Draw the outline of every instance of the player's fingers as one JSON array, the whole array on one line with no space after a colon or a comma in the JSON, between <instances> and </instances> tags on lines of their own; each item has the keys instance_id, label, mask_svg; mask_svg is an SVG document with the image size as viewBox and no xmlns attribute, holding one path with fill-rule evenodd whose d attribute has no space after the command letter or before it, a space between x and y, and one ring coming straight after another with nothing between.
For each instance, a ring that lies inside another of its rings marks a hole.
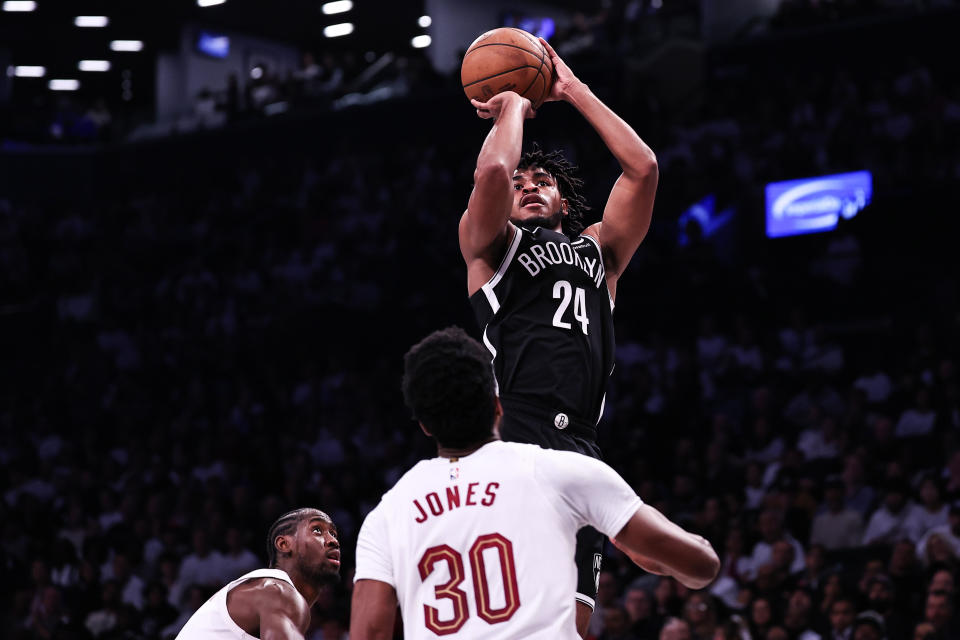
<instances>
[{"instance_id":1,"label":"player's fingers","mask_svg":"<svg viewBox=\"0 0 960 640\"><path fill-rule=\"evenodd\" d=\"M543 37L539 37L538 39L543 46L553 59L554 58L558 57L555 51L552 47Z\"/></svg>"}]
</instances>

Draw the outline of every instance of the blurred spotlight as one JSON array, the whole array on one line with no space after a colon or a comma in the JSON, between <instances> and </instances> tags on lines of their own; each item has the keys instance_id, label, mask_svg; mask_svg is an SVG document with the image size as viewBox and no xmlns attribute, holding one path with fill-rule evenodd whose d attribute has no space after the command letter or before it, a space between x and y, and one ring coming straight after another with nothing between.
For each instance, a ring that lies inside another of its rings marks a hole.
<instances>
[{"instance_id":1,"label":"blurred spotlight","mask_svg":"<svg viewBox=\"0 0 960 640\"><path fill-rule=\"evenodd\" d=\"M351 23L340 23L338 24L330 25L324 28L323 32L325 37L332 38L348 35L354 31L354 25Z\"/></svg>"},{"instance_id":2,"label":"blurred spotlight","mask_svg":"<svg viewBox=\"0 0 960 640\"><path fill-rule=\"evenodd\" d=\"M45 67L41 66L25 66L21 65L13 67L13 75L17 77L42 77L45 75L46 71Z\"/></svg>"},{"instance_id":3,"label":"blurred spotlight","mask_svg":"<svg viewBox=\"0 0 960 640\"><path fill-rule=\"evenodd\" d=\"M419 35L415 37L411 40L411 43L414 48L424 48L429 46L432 43L431 36L425 34L423 35Z\"/></svg>"},{"instance_id":4,"label":"blurred spotlight","mask_svg":"<svg viewBox=\"0 0 960 640\"><path fill-rule=\"evenodd\" d=\"M428 15L423 15L418 18L418 25L423 28L429 27L432 23L432 18Z\"/></svg>"},{"instance_id":5,"label":"blurred spotlight","mask_svg":"<svg viewBox=\"0 0 960 640\"><path fill-rule=\"evenodd\" d=\"M111 67L111 63L106 60L81 60L78 64L78 70L90 72L104 72L109 71Z\"/></svg>"},{"instance_id":6,"label":"blurred spotlight","mask_svg":"<svg viewBox=\"0 0 960 640\"><path fill-rule=\"evenodd\" d=\"M49 89L56 91L76 91L79 87L80 84L78 80L74 79L51 79L48 84Z\"/></svg>"},{"instance_id":7,"label":"blurred spotlight","mask_svg":"<svg viewBox=\"0 0 960 640\"><path fill-rule=\"evenodd\" d=\"M349 11L353 8L353 2L350 0L336 0L336 1L323 4L320 10L326 15L332 15L342 13Z\"/></svg>"},{"instance_id":8,"label":"blurred spotlight","mask_svg":"<svg viewBox=\"0 0 960 640\"><path fill-rule=\"evenodd\" d=\"M259 65L255 65L257 66L252 67L250 71L250 75L252 79L257 80L263 77L264 73L263 67Z\"/></svg>"},{"instance_id":9,"label":"blurred spotlight","mask_svg":"<svg viewBox=\"0 0 960 640\"><path fill-rule=\"evenodd\" d=\"M198 6L203 7L207 7L219 5L224 4L227 0L197 0Z\"/></svg>"},{"instance_id":10,"label":"blurred spotlight","mask_svg":"<svg viewBox=\"0 0 960 640\"><path fill-rule=\"evenodd\" d=\"M30 12L36 10L36 2L29 0L6 0L3 4L3 11L12 12Z\"/></svg>"},{"instance_id":11,"label":"blurred spotlight","mask_svg":"<svg viewBox=\"0 0 960 640\"><path fill-rule=\"evenodd\" d=\"M115 40L110 43L111 50L116 51L135 52L143 50L143 42L138 40Z\"/></svg>"},{"instance_id":12,"label":"blurred spotlight","mask_svg":"<svg viewBox=\"0 0 960 640\"><path fill-rule=\"evenodd\" d=\"M100 28L108 26L109 20L107 16L77 16L74 21L75 26L87 28Z\"/></svg>"}]
</instances>

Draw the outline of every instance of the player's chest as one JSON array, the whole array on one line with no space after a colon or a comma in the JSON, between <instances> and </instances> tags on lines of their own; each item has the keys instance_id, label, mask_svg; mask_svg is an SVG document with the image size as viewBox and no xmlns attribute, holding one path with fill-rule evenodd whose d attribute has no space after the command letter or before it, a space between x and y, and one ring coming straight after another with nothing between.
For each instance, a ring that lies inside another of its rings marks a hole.
<instances>
[{"instance_id":1,"label":"player's chest","mask_svg":"<svg viewBox=\"0 0 960 640\"><path fill-rule=\"evenodd\" d=\"M574 243L558 241L541 241L521 244L514 261L512 277L522 285L534 288L551 288L558 282L562 281L576 287L597 290L603 289L605 284L605 272L602 260L596 247L586 241L582 241Z\"/></svg>"}]
</instances>

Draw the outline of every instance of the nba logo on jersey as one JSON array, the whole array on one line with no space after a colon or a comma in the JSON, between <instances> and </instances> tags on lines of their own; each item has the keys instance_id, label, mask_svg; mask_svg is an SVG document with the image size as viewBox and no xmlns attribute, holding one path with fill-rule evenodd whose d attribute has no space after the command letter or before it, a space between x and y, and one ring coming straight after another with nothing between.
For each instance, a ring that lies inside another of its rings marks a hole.
<instances>
[{"instance_id":1,"label":"nba logo on jersey","mask_svg":"<svg viewBox=\"0 0 960 640\"><path fill-rule=\"evenodd\" d=\"M449 478L452 482L459 479L460 471L459 467L451 467L449 470Z\"/></svg>"},{"instance_id":2,"label":"nba logo on jersey","mask_svg":"<svg viewBox=\"0 0 960 640\"><path fill-rule=\"evenodd\" d=\"M602 554L596 552L594 555L593 569L595 585L595 588L598 592L599 588L599 578L601 570L602 560Z\"/></svg>"}]
</instances>

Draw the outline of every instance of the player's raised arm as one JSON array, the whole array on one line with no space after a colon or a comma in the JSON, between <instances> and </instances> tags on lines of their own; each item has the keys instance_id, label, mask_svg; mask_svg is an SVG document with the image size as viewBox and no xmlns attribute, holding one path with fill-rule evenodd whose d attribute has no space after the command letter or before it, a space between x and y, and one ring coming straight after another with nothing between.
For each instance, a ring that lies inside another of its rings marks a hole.
<instances>
[{"instance_id":1,"label":"player's raised arm","mask_svg":"<svg viewBox=\"0 0 960 640\"><path fill-rule=\"evenodd\" d=\"M655 508L645 504L640 506L624 527L611 541L641 567L653 573L672 576L688 588L699 589L708 585L716 576L720 568L719 558L709 542L700 536L688 532L669 520Z\"/></svg>"},{"instance_id":2,"label":"player's raised arm","mask_svg":"<svg viewBox=\"0 0 960 640\"><path fill-rule=\"evenodd\" d=\"M351 616L349 636L352 640L388 640L393 637L395 619L398 602L395 589L391 585L377 580L361 579L356 582L354 586L351 608Z\"/></svg>"},{"instance_id":3,"label":"player's raised arm","mask_svg":"<svg viewBox=\"0 0 960 640\"><path fill-rule=\"evenodd\" d=\"M490 276L484 267L499 260L498 254L506 244L509 228L508 221L513 201L513 174L521 156L523 128L523 120L534 115L530 101L511 90L496 95L484 103L471 100L480 118L494 119L494 125L485 140L477 159L473 190L459 228L460 249L468 267L468 289L472 295ZM475 265L478 260L484 264Z\"/></svg>"},{"instance_id":4,"label":"player's raised arm","mask_svg":"<svg viewBox=\"0 0 960 640\"><path fill-rule=\"evenodd\" d=\"M293 586L278 580L270 580L256 592L256 597L251 599L252 605L258 612L260 624L260 640L303 640L310 621L310 609L305 600Z\"/></svg>"},{"instance_id":5,"label":"player's raised arm","mask_svg":"<svg viewBox=\"0 0 960 640\"><path fill-rule=\"evenodd\" d=\"M603 250L608 284L613 285L625 269L649 229L658 178L658 167L654 153L641 139L631 126L618 116L593 94L589 87L579 80L545 40L541 38L541 42L551 56L555 71L554 85L546 101L566 101L573 105L592 125L621 166L622 174L615 183L604 209L602 223L586 231L597 236Z\"/></svg>"}]
</instances>

